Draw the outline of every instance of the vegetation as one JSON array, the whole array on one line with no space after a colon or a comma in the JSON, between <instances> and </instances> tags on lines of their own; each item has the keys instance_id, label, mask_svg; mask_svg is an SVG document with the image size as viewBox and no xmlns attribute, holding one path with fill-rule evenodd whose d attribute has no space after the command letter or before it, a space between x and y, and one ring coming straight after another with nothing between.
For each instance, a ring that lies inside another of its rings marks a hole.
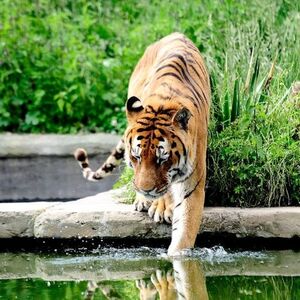
<instances>
[{"instance_id":1,"label":"vegetation","mask_svg":"<svg viewBox=\"0 0 300 300\"><path fill-rule=\"evenodd\" d=\"M208 276L206 279L206 286L209 299L255 299L259 300L274 299L298 299L300 295L300 277L262 276L214 276L216 277ZM71 281L44 281L40 279L14 279L10 280L0 280L1 299L60 299L73 300L86 299L88 282L82 281L73 282ZM140 299L139 295L139 291L134 281L123 280L117 281L109 281L99 282L100 288L96 289L92 299L102 299L118 299L131 300ZM105 296L103 291L110 291L110 297ZM150 278L145 281L150 283Z\"/></svg>"},{"instance_id":2,"label":"vegetation","mask_svg":"<svg viewBox=\"0 0 300 300\"><path fill-rule=\"evenodd\" d=\"M134 65L150 43L174 31L182 32L192 39L203 54L211 75L212 89L212 110L208 157L208 175L207 204L214 205L266 206L300 204L300 154L299 150L300 112L299 95L291 96L291 85L300 78L300 1L283 0L219 1L163 1L109 1L65 0L55 1L3 0L0 11L0 51L1 55L0 82L0 131L25 132L49 132L72 133L80 131L105 131L121 133L126 126L123 108L126 97L127 84ZM126 173L125 182L130 177Z\"/></svg>"}]
</instances>

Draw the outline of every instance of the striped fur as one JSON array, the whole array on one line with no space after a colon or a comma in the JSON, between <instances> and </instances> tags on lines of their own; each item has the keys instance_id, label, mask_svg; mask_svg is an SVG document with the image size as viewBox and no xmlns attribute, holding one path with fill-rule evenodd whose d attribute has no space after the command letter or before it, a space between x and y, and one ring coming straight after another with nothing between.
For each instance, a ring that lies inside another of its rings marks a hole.
<instances>
[{"instance_id":1,"label":"striped fur","mask_svg":"<svg viewBox=\"0 0 300 300\"><path fill-rule=\"evenodd\" d=\"M89 168L89 163L87 153L84 149L77 149L74 154L75 159L77 160L82 170L83 177L90 181L98 181L110 175L115 168L120 164L124 157L124 143L123 138L118 144L111 154L107 159L103 165L95 171L92 171L90 167Z\"/></svg>"},{"instance_id":2,"label":"striped fur","mask_svg":"<svg viewBox=\"0 0 300 300\"><path fill-rule=\"evenodd\" d=\"M168 253L172 255L185 248L193 247L200 224L204 202L204 190L206 174L206 159L207 135L210 101L210 92L209 77L202 58L198 50L190 40L180 33L173 33L148 47L136 67L130 79L128 90L128 97L126 108L128 126L124 134L124 144L119 144L117 148L117 154L124 153L126 161L134 170L134 185L141 198L156 199L156 212L150 209L152 216L159 210L158 221L170 219L170 213L166 218L163 211L173 209L173 227L172 240ZM98 180L106 176L119 162L115 155L111 156L101 168L94 172L89 168L86 152L80 149L75 156L79 162L85 178L92 180ZM138 203L136 207L145 207Z\"/></svg>"}]
</instances>

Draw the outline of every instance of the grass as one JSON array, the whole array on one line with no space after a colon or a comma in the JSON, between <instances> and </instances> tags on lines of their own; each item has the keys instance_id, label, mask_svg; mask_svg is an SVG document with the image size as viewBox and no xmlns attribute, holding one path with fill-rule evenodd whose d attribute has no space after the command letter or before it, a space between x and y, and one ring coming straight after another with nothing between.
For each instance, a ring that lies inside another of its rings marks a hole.
<instances>
[{"instance_id":1,"label":"grass","mask_svg":"<svg viewBox=\"0 0 300 300\"><path fill-rule=\"evenodd\" d=\"M291 0L211 1L159 1L131 0L125 1L56 1L2 0L0 12L0 54L2 52L0 74L0 131L23 132L55 132L64 133L108 131L121 134L126 126L124 106L128 81L134 66L148 45L158 39L174 31L182 32L192 39L203 55L210 73L213 92L208 159L207 205L257 206L300 205L299 96L292 97L290 91L293 83L300 80L300 3ZM126 174L122 177L129 179L130 175Z\"/></svg>"}]
</instances>

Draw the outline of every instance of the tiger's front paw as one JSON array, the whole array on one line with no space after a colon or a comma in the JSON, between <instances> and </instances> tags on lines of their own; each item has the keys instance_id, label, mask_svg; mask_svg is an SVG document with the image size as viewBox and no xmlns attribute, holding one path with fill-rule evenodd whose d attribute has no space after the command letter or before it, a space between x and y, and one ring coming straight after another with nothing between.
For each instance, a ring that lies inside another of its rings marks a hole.
<instances>
[{"instance_id":1,"label":"tiger's front paw","mask_svg":"<svg viewBox=\"0 0 300 300\"><path fill-rule=\"evenodd\" d=\"M155 222L161 223L165 221L165 222L170 224L172 223L173 211L173 204L169 194L166 195L158 199L154 200L150 207L148 211L149 216L154 219Z\"/></svg>"},{"instance_id":2,"label":"tiger's front paw","mask_svg":"<svg viewBox=\"0 0 300 300\"><path fill-rule=\"evenodd\" d=\"M170 300L177 299L177 295L175 285L175 281L174 277L173 272L172 270L168 270L167 272L161 271L163 270L158 270L153 274L151 276L151 280L152 282L159 294L160 299L165 299Z\"/></svg>"},{"instance_id":3,"label":"tiger's front paw","mask_svg":"<svg viewBox=\"0 0 300 300\"><path fill-rule=\"evenodd\" d=\"M140 211L148 211L153 201L154 200L148 199L142 195L137 193L136 195L136 199L134 203L135 210Z\"/></svg>"},{"instance_id":4,"label":"tiger's front paw","mask_svg":"<svg viewBox=\"0 0 300 300\"><path fill-rule=\"evenodd\" d=\"M147 282L144 280L137 280L136 283L136 287L139 289L140 293L140 299L143 300L155 300L156 298L157 291L152 283L153 282Z\"/></svg>"}]
</instances>

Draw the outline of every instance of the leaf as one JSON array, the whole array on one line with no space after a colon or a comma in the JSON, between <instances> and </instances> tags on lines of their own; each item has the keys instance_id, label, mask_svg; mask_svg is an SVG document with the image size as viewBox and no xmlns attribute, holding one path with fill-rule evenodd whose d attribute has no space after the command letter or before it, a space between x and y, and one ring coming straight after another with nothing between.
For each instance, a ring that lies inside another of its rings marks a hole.
<instances>
[{"instance_id":1,"label":"leaf","mask_svg":"<svg viewBox=\"0 0 300 300\"><path fill-rule=\"evenodd\" d=\"M43 90L36 90L34 94L35 96L35 100L36 98L37 102L40 102L44 95L45 95L45 91Z\"/></svg>"},{"instance_id":2,"label":"leaf","mask_svg":"<svg viewBox=\"0 0 300 300\"><path fill-rule=\"evenodd\" d=\"M255 63L253 75L252 75L250 83L250 91L251 93L254 89L255 84L258 78L260 69L260 63L258 55L255 62Z\"/></svg>"},{"instance_id":3,"label":"leaf","mask_svg":"<svg viewBox=\"0 0 300 300\"><path fill-rule=\"evenodd\" d=\"M228 124L228 123L230 119L230 100L228 91L227 91L224 97L223 106L223 120L224 124Z\"/></svg>"},{"instance_id":4,"label":"leaf","mask_svg":"<svg viewBox=\"0 0 300 300\"><path fill-rule=\"evenodd\" d=\"M34 125L34 126L38 124L39 122L38 113L36 112L28 112L25 117L25 123L29 125Z\"/></svg>"},{"instance_id":5,"label":"leaf","mask_svg":"<svg viewBox=\"0 0 300 300\"><path fill-rule=\"evenodd\" d=\"M65 103L63 99L61 97L59 100L58 98L57 104L60 111L63 111Z\"/></svg>"},{"instance_id":6,"label":"leaf","mask_svg":"<svg viewBox=\"0 0 300 300\"><path fill-rule=\"evenodd\" d=\"M231 122L234 122L239 115L240 103L239 86L239 81L237 78L235 81L234 87L234 91L232 99L231 119Z\"/></svg>"}]
</instances>

